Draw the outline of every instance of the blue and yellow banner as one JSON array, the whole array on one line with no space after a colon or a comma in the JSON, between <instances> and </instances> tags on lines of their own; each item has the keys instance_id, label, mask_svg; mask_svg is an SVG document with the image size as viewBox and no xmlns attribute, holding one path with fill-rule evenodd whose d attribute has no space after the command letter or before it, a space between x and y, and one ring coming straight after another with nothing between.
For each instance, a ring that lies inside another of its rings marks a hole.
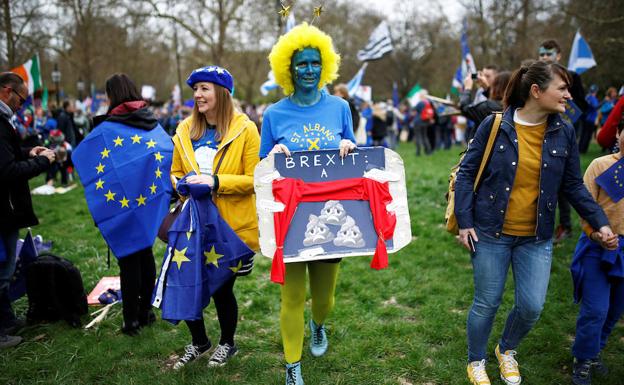
<instances>
[{"instance_id":1,"label":"blue and yellow banner","mask_svg":"<svg viewBox=\"0 0 624 385\"><path fill-rule=\"evenodd\" d=\"M118 259L153 245L159 227L168 210L172 188L169 176L173 149L173 142L160 125L149 131L118 123L105 121L94 129L80 144L72 154L72 158L84 187L85 197L93 219L107 243Z\"/></svg>"},{"instance_id":2,"label":"blue and yellow banner","mask_svg":"<svg viewBox=\"0 0 624 385\"><path fill-rule=\"evenodd\" d=\"M596 183L603 189L612 200L616 203L624 197L624 158L622 158L616 162L595 179Z\"/></svg>"}]
</instances>

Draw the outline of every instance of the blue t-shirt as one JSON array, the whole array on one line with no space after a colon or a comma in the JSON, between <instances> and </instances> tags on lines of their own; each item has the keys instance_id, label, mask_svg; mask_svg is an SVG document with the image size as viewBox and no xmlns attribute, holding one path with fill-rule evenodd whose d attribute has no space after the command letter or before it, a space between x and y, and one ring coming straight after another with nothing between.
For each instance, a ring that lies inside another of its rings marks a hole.
<instances>
[{"instance_id":1,"label":"blue t-shirt","mask_svg":"<svg viewBox=\"0 0 624 385\"><path fill-rule=\"evenodd\" d=\"M265 158L277 143L286 145L290 151L295 151L329 149L338 149L341 139L348 139L355 143L351 114L348 103L341 98L323 93L318 103L311 106L299 106L292 102L289 98L285 98L267 108L264 114L262 125L260 153L261 158Z\"/></svg>"},{"instance_id":2,"label":"blue t-shirt","mask_svg":"<svg viewBox=\"0 0 624 385\"><path fill-rule=\"evenodd\" d=\"M195 155L196 160L199 166L201 173L212 175L214 158L217 152L218 145L218 141L215 140L216 130L214 127L208 126L204 134L200 139L191 141Z\"/></svg>"}]
</instances>

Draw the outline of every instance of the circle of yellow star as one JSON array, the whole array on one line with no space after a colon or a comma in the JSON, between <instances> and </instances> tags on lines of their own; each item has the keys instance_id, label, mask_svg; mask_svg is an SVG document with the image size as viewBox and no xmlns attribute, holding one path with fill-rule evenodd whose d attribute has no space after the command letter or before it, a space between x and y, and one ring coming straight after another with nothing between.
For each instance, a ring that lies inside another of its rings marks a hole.
<instances>
[{"instance_id":1,"label":"circle of yellow star","mask_svg":"<svg viewBox=\"0 0 624 385\"><path fill-rule=\"evenodd\" d=\"M104 172L105 165L102 165L100 162L97 167L96 165L97 174L99 174Z\"/></svg>"},{"instance_id":2,"label":"circle of yellow star","mask_svg":"<svg viewBox=\"0 0 624 385\"><path fill-rule=\"evenodd\" d=\"M119 146L123 146L123 141L124 139L118 136L117 137L117 138L112 141L115 143L115 147Z\"/></svg>"},{"instance_id":3,"label":"circle of yellow star","mask_svg":"<svg viewBox=\"0 0 624 385\"><path fill-rule=\"evenodd\" d=\"M161 162L164 157L160 152L156 152L154 155L157 161Z\"/></svg>"},{"instance_id":4,"label":"circle of yellow star","mask_svg":"<svg viewBox=\"0 0 624 385\"><path fill-rule=\"evenodd\" d=\"M125 196L119 201L121 204L122 209L124 207L129 208L129 204L128 206L129 201Z\"/></svg>"},{"instance_id":5,"label":"circle of yellow star","mask_svg":"<svg viewBox=\"0 0 624 385\"><path fill-rule=\"evenodd\" d=\"M239 260L238 265L234 267L229 267L229 268L235 275L242 267L242 260Z\"/></svg>"},{"instance_id":6,"label":"circle of yellow star","mask_svg":"<svg viewBox=\"0 0 624 385\"><path fill-rule=\"evenodd\" d=\"M173 262L177 263L179 271L181 269L181 265L185 262L190 262L190 261L189 257L188 259L185 254L188 248L187 246L186 248L185 248L181 250L174 249L174 256L172 259Z\"/></svg>"},{"instance_id":7,"label":"circle of yellow star","mask_svg":"<svg viewBox=\"0 0 624 385\"><path fill-rule=\"evenodd\" d=\"M152 139L150 139L147 143L146 141L147 147L148 148L154 148L157 143L158 142L156 142Z\"/></svg>"},{"instance_id":8,"label":"circle of yellow star","mask_svg":"<svg viewBox=\"0 0 624 385\"><path fill-rule=\"evenodd\" d=\"M107 195L106 193L105 195L107 199L107 202L113 200L114 200L114 198L116 194L117 193L114 193L109 190L108 191Z\"/></svg>"},{"instance_id":9,"label":"circle of yellow star","mask_svg":"<svg viewBox=\"0 0 624 385\"><path fill-rule=\"evenodd\" d=\"M135 135L131 137L132 142L133 144L140 143L140 140L143 138L140 136L137 135L139 134L135 134Z\"/></svg>"},{"instance_id":10,"label":"circle of yellow star","mask_svg":"<svg viewBox=\"0 0 624 385\"><path fill-rule=\"evenodd\" d=\"M141 206L146 204L146 197L143 197L141 193L140 196L137 198L136 199L138 206Z\"/></svg>"},{"instance_id":11,"label":"circle of yellow star","mask_svg":"<svg viewBox=\"0 0 624 385\"><path fill-rule=\"evenodd\" d=\"M204 252L204 256L206 256L206 260L205 264L207 265L212 264L218 268L219 267L218 262L219 259L223 257L223 255L219 254L215 251L215 248L213 244L210 250L211 251Z\"/></svg>"},{"instance_id":12,"label":"circle of yellow star","mask_svg":"<svg viewBox=\"0 0 624 385\"><path fill-rule=\"evenodd\" d=\"M106 148L104 148L102 152L99 153L102 155L102 159L110 157L109 156L110 150L109 150Z\"/></svg>"},{"instance_id":13,"label":"circle of yellow star","mask_svg":"<svg viewBox=\"0 0 624 385\"><path fill-rule=\"evenodd\" d=\"M155 172L156 178L161 178L162 172L158 167Z\"/></svg>"},{"instance_id":14,"label":"circle of yellow star","mask_svg":"<svg viewBox=\"0 0 624 385\"><path fill-rule=\"evenodd\" d=\"M103 189L104 181L100 179L95 183L96 187L96 190Z\"/></svg>"},{"instance_id":15,"label":"circle of yellow star","mask_svg":"<svg viewBox=\"0 0 624 385\"><path fill-rule=\"evenodd\" d=\"M149 188L151 192L151 194L156 194L156 191L157 187L153 182L152 184Z\"/></svg>"}]
</instances>

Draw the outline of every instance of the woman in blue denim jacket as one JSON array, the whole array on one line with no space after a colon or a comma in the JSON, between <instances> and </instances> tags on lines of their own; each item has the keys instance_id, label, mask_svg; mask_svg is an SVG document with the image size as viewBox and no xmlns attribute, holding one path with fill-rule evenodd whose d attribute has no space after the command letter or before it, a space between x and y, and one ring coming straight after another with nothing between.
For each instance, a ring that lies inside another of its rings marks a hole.
<instances>
[{"instance_id":1,"label":"woman in blue denim jacket","mask_svg":"<svg viewBox=\"0 0 624 385\"><path fill-rule=\"evenodd\" d=\"M515 303L508 316L502 336L495 349L501 377L508 385L520 385L521 379L514 350L538 320L544 304L550 275L554 221L558 194L561 190L584 219L599 231L606 242L615 239L605 215L584 186L580 171L579 156L573 127L559 116L565 111L566 100L570 99L569 87L571 79L565 68L558 64L536 62L515 71L504 95L505 113L489 160L475 193L473 186L492 126L494 118L490 116L479 126L462 162L455 185L456 213L461 243L471 251L475 290L473 303L469 312L467 325L468 345L468 377L473 385L490 385L485 368L487 343L496 313L501 302L508 270L511 264L515 285Z\"/></svg>"}]
</instances>

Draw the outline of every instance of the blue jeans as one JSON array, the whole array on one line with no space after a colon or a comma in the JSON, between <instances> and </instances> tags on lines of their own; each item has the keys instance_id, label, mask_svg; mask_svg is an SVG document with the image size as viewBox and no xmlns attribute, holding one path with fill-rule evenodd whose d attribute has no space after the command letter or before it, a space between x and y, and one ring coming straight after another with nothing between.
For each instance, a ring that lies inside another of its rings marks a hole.
<instances>
[{"instance_id":1,"label":"blue jeans","mask_svg":"<svg viewBox=\"0 0 624 385\"><path fill-rule=\"evenodd\" d=\"M573 356L580 360L594 359L605 346L610 333L624 311L624 282L620 279L610 279L601 267L601 258L584 257L582 261L583 269L582 296L576 327L576 335L572 350Z\"/></svg>"},{"instance_id":2,"label":"blue jeans","mask_svg":"<svg viewBox=\"0 0 624 385\"><path fill-rule=\"evenodd\" d=\"M549 281L552 256L552 239L536 241L534 236L525 237L502 235L496 238L477 230L478 241L475 246L476 252L472 254L472 260L475 292L473 303L470 309L467 322L468 350L469 362L487 359L487 345L494 319L501 302L508 271L511 264L515 287L515 303L508 316L502 336L499 342L501 352L516 349L522 339L531 329L539 318L544 305Z\"/></svg>"},{"instance_id":3,"label":"blue jeans","mask_svg":"<svg viewBox=\"0 0 624 385\"><path fill-rule=\"evenodd\" d=\"M5 246L7 255L6 261L0 263L0 334L3 334L2 330L6 324L14 320L15 316L13 312L9 298L9 291L10 281L15 271L16 257L16 246L18 238L18 230L7 232L0 234Z\"/></svg>"}]
</instances>

